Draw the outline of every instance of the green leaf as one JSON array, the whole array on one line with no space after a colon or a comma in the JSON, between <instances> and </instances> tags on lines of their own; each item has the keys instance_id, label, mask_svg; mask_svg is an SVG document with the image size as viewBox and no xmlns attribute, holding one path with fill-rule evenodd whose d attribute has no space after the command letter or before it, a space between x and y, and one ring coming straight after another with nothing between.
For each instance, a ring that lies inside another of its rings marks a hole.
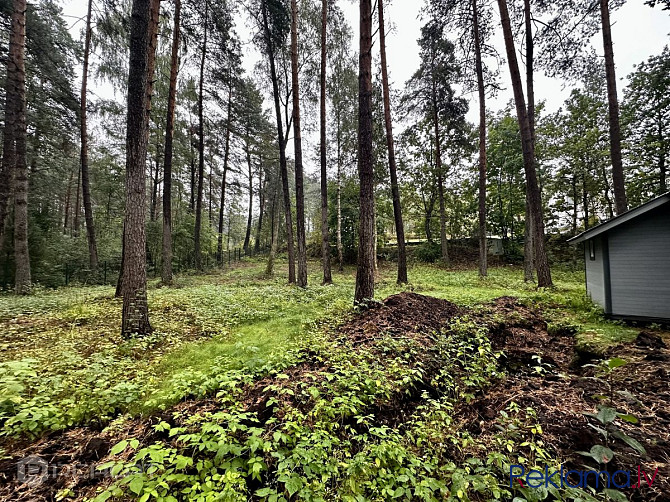
<instances>
[{"instance_id":1,"label":"green leaf","mask_svg":"<svg viewBox=\"0 0 670 502\"><path fill-rule=\"evenodd\" d=\"M594 445L590 451L590 455L599 463L605 464L612 460L614 456L614 452L610 449L604 446L600 445Z\"/></svg>"},{"instance_id":2,"label":"green leaf","mask_svg":"<svg viewBox=\"0 0 670 502\"><path fill-rule=\"evenodd\" d=\"M638 424L639 420L634 416L630 414L626 414L618 413L618 418L632 424Z\"/></svg>"},{"instance_id":3,"label":"green leaf","mask_svg":"<svg viewBox=\"0 0 670 502\"><path fill-rule=\"evenodd\" d=\"M111 455L116 455L124 451L128 445L128 441L127 440L123 440L117 444L111 449L110 454Z\"/></svg>"},{"instance_id":4,"label":"green leaf","mask_svg":"<svg viewBox=\"0 0 670 502\"><path fill-rule=\"evenodd\" d=\"M646 451L642 444L633 438L619 431L613 431L612 435L619 439L623 441L630 446L640 454L645 455Z\"/></svg>"},{"instance_id":5,"label":"green leaf","mask_svg":"<svg viewBox=\"0 0 670 502\"><path fill-rule=\"evenodd\" d=\"M294 475L285 483L285 487L288 492L291 497L302 488L303 484L302 480L298 475Z\"/></svg>"},{"instance_id":6,"label":"green leaf","mask_svg":"<svg viewBox=\"0 0 670 502\"><path fill-rule=\"evenodd\" d=\"M615 369L624 365L628 363L624 360L620 358L615 357L606 361L607 367L611 370Z\"/></svg>"},{"instance_id":7,"label":"green leaf","mask_svg":"<svg viewBox=\"0 0 670 502\"><path fill-rule=\"evenodd\" d=\"M624 494L617 490L611 489L604 489L604 493L608 498L610 500L614 502L628 502L628 499Z\"/></svg>"},{"instance_id":8,"label":"green leaf","mask_svg":"<svg viewBox=\"0 0 670 502\"><path fill-rule=\"evenodd\" d=\"M617 417L617 413L615 409L608 407L602 406L599 410L595 418L597 418L602 424L606 425L614 421Z\"/></svg>"},{"instance_id":9,"label":"green leaf","mask_svg":"<svg viewBox=\"0 0 670 502\"><path fill-rule=\"evenodd\" d=\"M132 479L132 480L129 484L129 488L134 494L138 495L143 492L142 491L144 484L144 480L140 477L136 477Z\"/></svg>"}]
</instances>

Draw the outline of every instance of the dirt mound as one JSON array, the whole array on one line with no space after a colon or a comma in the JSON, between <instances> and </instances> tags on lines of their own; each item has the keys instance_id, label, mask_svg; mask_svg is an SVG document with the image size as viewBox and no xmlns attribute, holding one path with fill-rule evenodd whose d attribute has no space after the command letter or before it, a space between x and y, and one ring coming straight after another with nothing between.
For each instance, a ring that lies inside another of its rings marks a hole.
<instances>
[{"instance_id":1,"label":"dirt mound","mask_svg":"<svg viewBox=\"0 0 670 502\"><path fill-rule=\"evenodd\" d=\"M600 358L582 364L575 351L575 338L567 331L549 332L539 312L519 304L514 298L500 298L482 313L491 328L491 337L497 348L503 352L501 363L508 372L507 378L468 406L463 406L458 412L458 417L467 429L484 441L495 442L495 437L505 425L501 412L509 411L510 404L515 402L520 410L532 408L543 431L541 438L546 446L556 454L568 469L603 468L578 451L588 451L595 445L608 445L615 453L615 458L604 467L611 473L620 469L636 472L638 464L644 469L660 469L654 485L625 493L631 500L662 501L670 500L670 480L667 475L670 470L670 352L660 336L644 332L633 342L612 347ZM617 419L613 425L620 432L640 443L647 451L642 455L630 445L610 434L607 439L597 430L604 426L587 413L595 413L600 405L615 409L619 414L635 416L636 424ZM605 359L621 358L625 364L609 372ZM533 453L518 446L519 452L531 458ZM460 455L477 454L466 451Z\"/></svg>"},{"instance_id":2,"label":"dirt mound","mask_svg":"<svg viewBox=\"0 0 670 502\"><path fill-rule=\"evenodd\" d=\"M453 317L463 314L464 310L451 302L436 298L408 292L404 292L388 297L382 302L370 304L368 308L338 328L339 333L345 335L355 343L371 344L385 334L395 336L406 336L427 342L431 334L440 331Z\"/></svg>"}]
</instances>

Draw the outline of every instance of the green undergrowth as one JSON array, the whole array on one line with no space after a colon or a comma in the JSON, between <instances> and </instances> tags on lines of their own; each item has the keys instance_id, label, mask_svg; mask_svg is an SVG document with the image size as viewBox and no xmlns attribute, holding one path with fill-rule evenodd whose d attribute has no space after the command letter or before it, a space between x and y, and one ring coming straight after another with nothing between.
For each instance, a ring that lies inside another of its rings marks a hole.
<instances>
[{"instance_id":1,"label":"green undergrowth","mask_svg":"<svg viewBox=\"0 0 670 502\"><path fill-rule=\"evenodd\" d=\"M109 287L71 287L53 291L39 290L29 297L0 296L0 434L4 436L38 436L46 431L65 429L80 424L104 424L122 414L146 415L167 407L186 397L199 397L216 391L211 379L232 370L252 372L279 364L309 332L324 332L319 323L332 326L350 312L354 285L354 268L334 276L336 286L321 286L317 263L311 263L310 287L306 290L288 286L284 281L285 270L280 267L275 279L262 278L264 263L253 261L231 270L179 277L173 288L160 287L156 279L150 283L149 300L154 334L138 340L124 340L119 333L121 304ZM414 266L410 271L411 285L402 288L395 284L395 267L387 264L380 269L377 297L382 298L405 289L450 300L461 305L476 306L506 294L543 307L551 322L573 326L585 343L599 347L631 338L635 332L616 323L604 322L584 294L581 274L555 271L556 289L541 292L522 282L519 269L492 268L488 279L480 281L475 271L448 271L435 266Z\"/></svg>"},{"instance_id":2,"label":"green undergrowth","mask_svg":"<svg viewBox=\"0 0 670 502\"><path fill-rule=\"evenodd\" d=\"M117 458L99 467L116 480L96 496L95 502L119 499L172 501L245 501L250 499L273 502L303 501L472 500L542 500L549 493L508 487L505 477L512 464L535 465L552 460L533 411L510 404L501 417L502 431L492 442L482 443L467 431L467 424L458 419L458 412L489 385L505 377L498 372L498 354L492 348L486 327L466 317L454 319L442 333L434 333L428 345L409 338L385 336L370 346L353 345L345 338L314 333L296 348L293 367L262 368L254 372L238 372L218 377L217 411L166 417L154 426L155 440L142 444L138 438L129 438L116 445L111 453ZM585 501L597 499L582 491L551 492L557 500L578 497Z\"/></svg>"}]
</instances>

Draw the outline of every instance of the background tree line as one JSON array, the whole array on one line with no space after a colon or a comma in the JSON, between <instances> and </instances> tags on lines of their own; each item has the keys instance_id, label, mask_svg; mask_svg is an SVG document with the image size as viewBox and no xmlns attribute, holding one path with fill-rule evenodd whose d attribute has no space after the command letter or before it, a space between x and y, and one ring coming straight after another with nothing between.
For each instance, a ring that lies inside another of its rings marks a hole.
<instances>
[{"instance_id":1,"label":"background tree line","mask_svg":"<svg viewBox=\"0 0 670 502\"><path fill-rule=\"evenodd\" d=\"M609 16L623 1L427 0L418 47L422 64L402 90L390 88L386 56L384 3L361 0L359 46L338 3L331 0L132 0L88 1L80 38L74 37L60 7L52 0L0 2L6 57L0 197L0 266L4 286L26 294L35 283L56 287L73 267L82 280L101 281L104 269L124 300L124 332L150 331L146 301L147 269L169 285L175 273L223 265L227 251L241 246L247 253L267 251L267 273L272 275L276 258L287 256L290 282L307 287L307 256L321 259L324 284L334 280L330 268L358 262L357 300L373 297L378 249L395 241L399 283L408 282L406 240L419 240L424 251L439 245L435 258L448 265L453 239L478 238L480 275L487 275L487 235L501 236L509 253L524 259L526 279L551 286L546 234L574 234L667 190L668 120L670 105L668 48L638 65L625 88L617 91ZM560 110L548 114L533 88L536 70L572 82L573 92ZM492 114L485 101L504 87L513 87L515 100L505 110ZM252 74L244 72L242 23L260 56ZM604 59L594 55L588 40L602 31ZM499 54L492 41L495 34L504 34L505 54ZM470 106L479 110L478 125L466 120ZM97 88L111 88L117 98L98 96ZM320 167L313 173L305 171L306 164Z\"/></svg>"}]
</instances>

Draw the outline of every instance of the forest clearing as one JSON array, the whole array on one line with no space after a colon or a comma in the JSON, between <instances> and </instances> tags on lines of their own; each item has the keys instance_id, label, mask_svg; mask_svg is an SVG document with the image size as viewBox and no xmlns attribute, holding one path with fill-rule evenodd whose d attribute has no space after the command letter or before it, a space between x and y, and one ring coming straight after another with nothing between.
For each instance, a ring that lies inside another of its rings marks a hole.
<instances>
[{"instance_id":1,"label":"forest clearing","mask_svg":"<svg viewBox=\"0 0 670 502\"><path fill-rule=\"evenodd\" d=\"M670 161L670 0L0 0L0 74L0 502L261 502L670 501Z\"/></svg>"},{"instance_id":2,"label":"forest clearing","mask_svg":"<svg viewBox=\"0 0 670 502\"><path fill-rule=\"evenodd\" d=\"M446 271L426 264L412 267L413 285L399 288L388 265L380 267L379 287L386 300L351 310L353 268L336 275L336 285L302 289L262 278L265 263L256 260L210 275L180 277L173 288L149 287L156 334L144 339L125 340L118 334L119 308L111 287L75 287L2 302L2 450L0 496L5 500L162 499L285 500L442 500L543 499L547 494L509 484L509 465L604 469L587 454L596 445L607 444L615 458L605 469L658 472L651 487L620 491L635 500L666 500L670 416L668 412L669 333L653 326L641 329L604 320L585 297L580 272L556 272L556 289L542 292L523 283L516 268L493 268L485 284L474 271ZM18 481L17 462L40 458L49 464ZM564 488L560 497L600 501L604 492ZM612 422L598 423L609 410L617 414ZM598 430L612 433L605 443ZM16 332L25 333L17 345Z\"/></svg>"}]
</instances>

